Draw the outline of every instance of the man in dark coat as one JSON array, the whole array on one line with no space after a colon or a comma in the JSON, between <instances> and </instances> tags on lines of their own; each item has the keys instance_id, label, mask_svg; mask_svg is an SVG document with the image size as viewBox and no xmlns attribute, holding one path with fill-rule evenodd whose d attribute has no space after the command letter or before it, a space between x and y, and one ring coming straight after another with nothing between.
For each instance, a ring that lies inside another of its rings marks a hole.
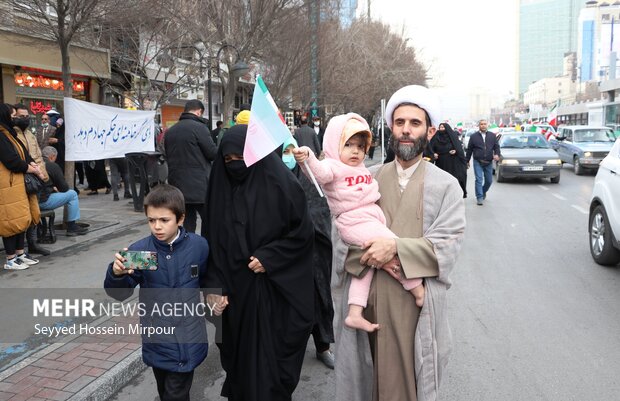
<instances>
[{"instance_id":1,"label":"man in dark coat","mask_svg":"<svg viewBox=\"0 0 620 401\"><path fill-rule=\"evenodd\" d=\"M475 186L477 205L482 206L492 182L493 166L493 161L498 161L501 155L499 143L495 134L487 130L488 126L487 120L482 119L479 123L479 131L473 134L469 140L466 155L467 167L469 168L472 155L474 160Z\"/></svg>"},{"instance_id":2,"label":"man in dark coat","mask_svg":"<svg viewBox=\"0 0 620 401\"><path fill-rule=\"evenodd\" d=\"M217 121L216 126L216 128L211 132L211 136L215 144L216 143L217 145L218 141L218 137L223 125L223 121Z\"/></svg>"},{"instance_id":3,"label":"man in dark coat","mask_svg":"<svg viewBox=\"0 0 620 401\"><path fill-rule=\"evenodd\" d=\"M181 190L185 198L186 216L183 225L186 231L194 233L196 229L197 214L201 215L201 219L205 219L205 203L209 177L211 169L211 162L216 158L217 148L211 137L206 121L202 116L205 109L201 101L197 100L191 100L186 103L184 111L181 115L178 122L168 130L164 138L164 148L169 169L168 182Z\"/></svg>"},{"instance_id":4,"label":"man in dark coat","mask_svg":"<svg viewBox=\"0 0 620 401\"><path fill-rule=\"evenodd\" d=\"M318 158L321 152L321 146L319 142L318 136L313 129L308 126L308 121L306 116L301 116L301 127L295 130L294 136L299 146L308 146L314 153L317 158Z\"/></svg>"}]
</instances>

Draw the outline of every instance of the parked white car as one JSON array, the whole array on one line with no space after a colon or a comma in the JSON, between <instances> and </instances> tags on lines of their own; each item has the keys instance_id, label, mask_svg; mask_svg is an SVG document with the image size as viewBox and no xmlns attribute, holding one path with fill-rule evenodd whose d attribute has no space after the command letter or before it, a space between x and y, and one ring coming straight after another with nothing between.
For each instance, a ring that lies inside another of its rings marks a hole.
<instances>
[{"instance_id":1,"label":"parked white car","mask_svg":"<svg viewBox=\"0 0 620 401\"><path fill-rule=\"evenodd\" d=\"M589 243L592 256L595 262L602 265L615 265L620 263L620 139L618 139L607 156L602 161L596 176L590 205L589 222Z\"/></svg>"}]
</instances>

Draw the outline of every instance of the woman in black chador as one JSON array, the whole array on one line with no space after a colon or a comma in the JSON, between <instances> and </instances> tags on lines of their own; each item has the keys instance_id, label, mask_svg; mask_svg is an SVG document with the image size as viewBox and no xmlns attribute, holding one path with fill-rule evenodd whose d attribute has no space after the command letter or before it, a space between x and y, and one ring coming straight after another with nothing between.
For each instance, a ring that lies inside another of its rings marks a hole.
<instances>
[{"instance_id":1,"label":"woman in black chador","mask_svg":"<svg viewBox=\"0 0 620 401\"><path fill-rule=\"evenodd\" d=\"M434 154L434 159L436 166L449 173L457 179L463 191L463 198L467 197L466 185L467 177L467 164L463 147L457 136L448 123L440 123L437 132L431 140L429 146L430 151Z\"/></svg>"},{"instance_id":2,"label":"woman in black chador","mask_svg":"<svg viewBox=\"0 0 620 401\"><path fill-rule=\"evenodd\" d=\"M105 167L105 160L98 160L96 161L90 161L84 163L86 178L88 182L88 189L91 191L86 194L89 195L97 195L100 188L106 188L106 194L109 194L111 190L111 185L108 179Z\"/></svg>"},{"instance_id":3,"label":"woman in black chador","mask_svg":"<svg viewBox=\"0 0 620 401\"><path fill-rule=\"evenodd\" d=\"M228 303L221 317L221 344L219 344L222 368L227 372L221 395L233 401L290 401L299 380L306 346L313 325L314 311L314 289L312 265L314 229L309 214L303 189L275 152L248 168L242 159L247 125L236 125L224 135L212 168L207 198L208 216L202 227L211 249L205 287L221 289Z\"/></svg>"}]
</instances>

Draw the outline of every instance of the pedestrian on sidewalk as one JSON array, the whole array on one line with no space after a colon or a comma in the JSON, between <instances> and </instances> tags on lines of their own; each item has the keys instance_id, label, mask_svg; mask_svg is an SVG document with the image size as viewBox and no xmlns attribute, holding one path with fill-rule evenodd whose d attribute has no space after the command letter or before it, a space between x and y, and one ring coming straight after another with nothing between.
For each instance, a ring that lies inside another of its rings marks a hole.
<instances>
[{"instance_id":1,"label":"pedestrian on sidewalk","mask_svg":"<svg viewBox=\"0 0 620 401\"><path fill-rule=\"evenodd\" d=\"M292 150L299 146L292 136L284 142L282 149L283 151L282 157L285 164L294 174L303 188L314 229L314 247L312 255L313 263L312 267L315 289L315 323L312 330L312 335L316 350L316 358L329 368L334 370L334 355L330 348L330 343L334 343L333 324L334 311L330 285L332 266L331 219L330 211L325 197L321 197L313 184L301 171L300 167L296 162Z\"/></svg>"},{"instance_id":2,"label":"pedestrian on sidewalk","mask_svg":"<svg viewBox=\"0 0 620 401\"><path fill-rule=\"evenodd\" d=\"M467 147L466 157L468 169L470 166L470 161L473 155L474 160L475 186L475 190L477 205L482 206L493 181L493 161L499 161L501 154L499 143L495 134L488 131L488 121L484 119L479 121L479 131L472 134Z\"/></svg>"},{"instance_id":3,"label":"pedestrian on sidewalk","mask_svg":"<svg viewBox=\"0 0 620 401\"><path fill-rule=\"evenodd\" d=\"M43 181L47 180L48 176L40 148L37 140L35 136L29 128L30 122L30 113L28 108L22 104L15 104L16 114L16 119L14 128L17 133L17 137L25 146L27 151L37 164L43 175ZM49 250L37 244L36 225L32 224L26 231L26 240L29 254L39 254L46 256L51 253Z\"/></svg>"},{"instance_id":4,"label":"pedestrian on sidewalk","mask_svg":"<svg viewBox=\"0 0 620 401\"><path fill-rule=\"evenodd\" d=\"M25 187L24 174L31 173L42 179L43 175L39 167L27 151L25 146L18 138L14 127L16 122L16 111L13 105L6 104L0 104L0 234L3 240L6 256L5 270L21 270L26 269L31 265L37 264L38 260L31 257L24 251L25 231L33 224L38 224L40 220L40 213L36 194L27 194Z\"/></svg>"},{"instance_id":5,"label":"pedestrian on sidewalk","mask_svg":"<svg viewBox=\"0 0 620 401\"><path fill-rule=\"evenodd\" d=\"M152 368L157 384L158 393L161 401L188 401L195 368L206 358L208 351L208 339L204 317L198 314L190 316L162 316L162 303L169 302L173 304L182 303L183 310L196 308L200 302L199 291L206 274L209 246L205 239L193 233L188 233L182 226L185 215L185 201L180 190L170 185L160 184L152 189L144 200L144 208L151 234L129 246L128 251L149 251L157 254L157 269L152 271L126 269L123 263L127 260L117 252L113 262L108 265L104 286L107 294L121 302L131 296L135 287L140 286L140 299L146 306L146 312L141 318L142 327L167 327L182 317L182 323L174 326L174 335L170 336L165 335L148 338L143 334L142 356L144 363ZM156 294L148 290L153 288L157 289Z\"/></svg>"},{"instance_id":6,"label":"pedestrian on sidewalk","mask_svg":"<svg viewBox=\"0 0 620 401\"><path fill-rule=\"evenodd\" d=\"M123 182L124 194L124 199L129 199L133 197L129 188L129 175L127 161L125 157L121 157L119 158L113 158L109 159L108 158L111 172L111 181L113 197L113 201L119 201L118 189L119 189L121 178Z\"/></svg>"},{"instance_id":7,"label":"pedestrian on sidewalk","mask_svg":"<svg viewBox=\"0 0 620 401\"><path fill-rule=\"evenodd\" d=\"M88 161L84 162L84 166L85 170L86 178L88 182L88 189L91 191L86 194L89 195L98 195L98 190L102 188L106 188L105 194L109 194L111 192L112 188L107 175L105 164L105 160L97 160L95 161Z\"/></svg>"},{"instance_id":8,"label":"pedestrian on sidewalk","mask_svg":"<svg viewBox=\"0 0 620 401\"><path fill-rule=\"evenodd\" d=\"M54 147L47 146L42 151L49 178L45 183L43 190L39 194L39 206L41 210L53 210L62 206L67 205L67 224L66 235L71 236L84 235L88 232L87 228L79 226L76 221L80 219L80 211L79 200L76 190L70 189L59 166L56 162L58 156L57 151Z\"/></svg>"},{"instance_id":9,"label":"pedestrian on sidewalk","mask_svg":"<svg viewBox=\"0 0 620 401\"><path fill-rule=\"evenodd\" d=\"M228 305L222 314L220 354L222 367L227 374L220 394L232 401L290 401L299 380L306 347L314 322L314 289L312 261L314 230L308 211L305 196L299 183L274 151L250 167L246 166L242 157L248 125L238 124L228 130L224 136L213 165L208 196L208 218L203 223L202 231L209 241L212 250L205 288L221 288L223 298L227 297Z\"/></svg>"},{"instance_id":10,"label":"pedestrian on sidewalk","mask_svg":"<svg viewBox=\"0 0 620 401\"><path fill-rule=\"evenodd\" d=\"M217 148L210 135L206 120L202 116L205 110L203 103L198 100L191 100L186 103L184 110L177 123L167 130L163 140L166 159L168 164L168 183L180 189L185 199L186 218L184 220L184 228L193 234L196 230L198 214L204 221L206 216L205 203L211 168L211 162L215 159Z\"/></svg>"}]
</instances>

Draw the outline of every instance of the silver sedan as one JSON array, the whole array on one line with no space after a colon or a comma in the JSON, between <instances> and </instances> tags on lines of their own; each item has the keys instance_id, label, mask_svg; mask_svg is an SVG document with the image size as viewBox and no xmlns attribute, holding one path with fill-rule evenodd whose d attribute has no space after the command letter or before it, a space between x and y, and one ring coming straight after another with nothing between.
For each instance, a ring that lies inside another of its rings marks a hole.
<instances>
[{"instance_id":1,"label":"silver sedan","mask_svg":"<svg viewBox=\"0 0 620 401\"><path fill-rule=\"evenodd\" d=\"M519 132L503 132L500 140L501 158L497 165L497 182L504 182L509 178L550 178L552 183L559 183L560 179L561 161L557 152L552 149L543 135L535 133Z\"/></svg>"}]
</instances>

